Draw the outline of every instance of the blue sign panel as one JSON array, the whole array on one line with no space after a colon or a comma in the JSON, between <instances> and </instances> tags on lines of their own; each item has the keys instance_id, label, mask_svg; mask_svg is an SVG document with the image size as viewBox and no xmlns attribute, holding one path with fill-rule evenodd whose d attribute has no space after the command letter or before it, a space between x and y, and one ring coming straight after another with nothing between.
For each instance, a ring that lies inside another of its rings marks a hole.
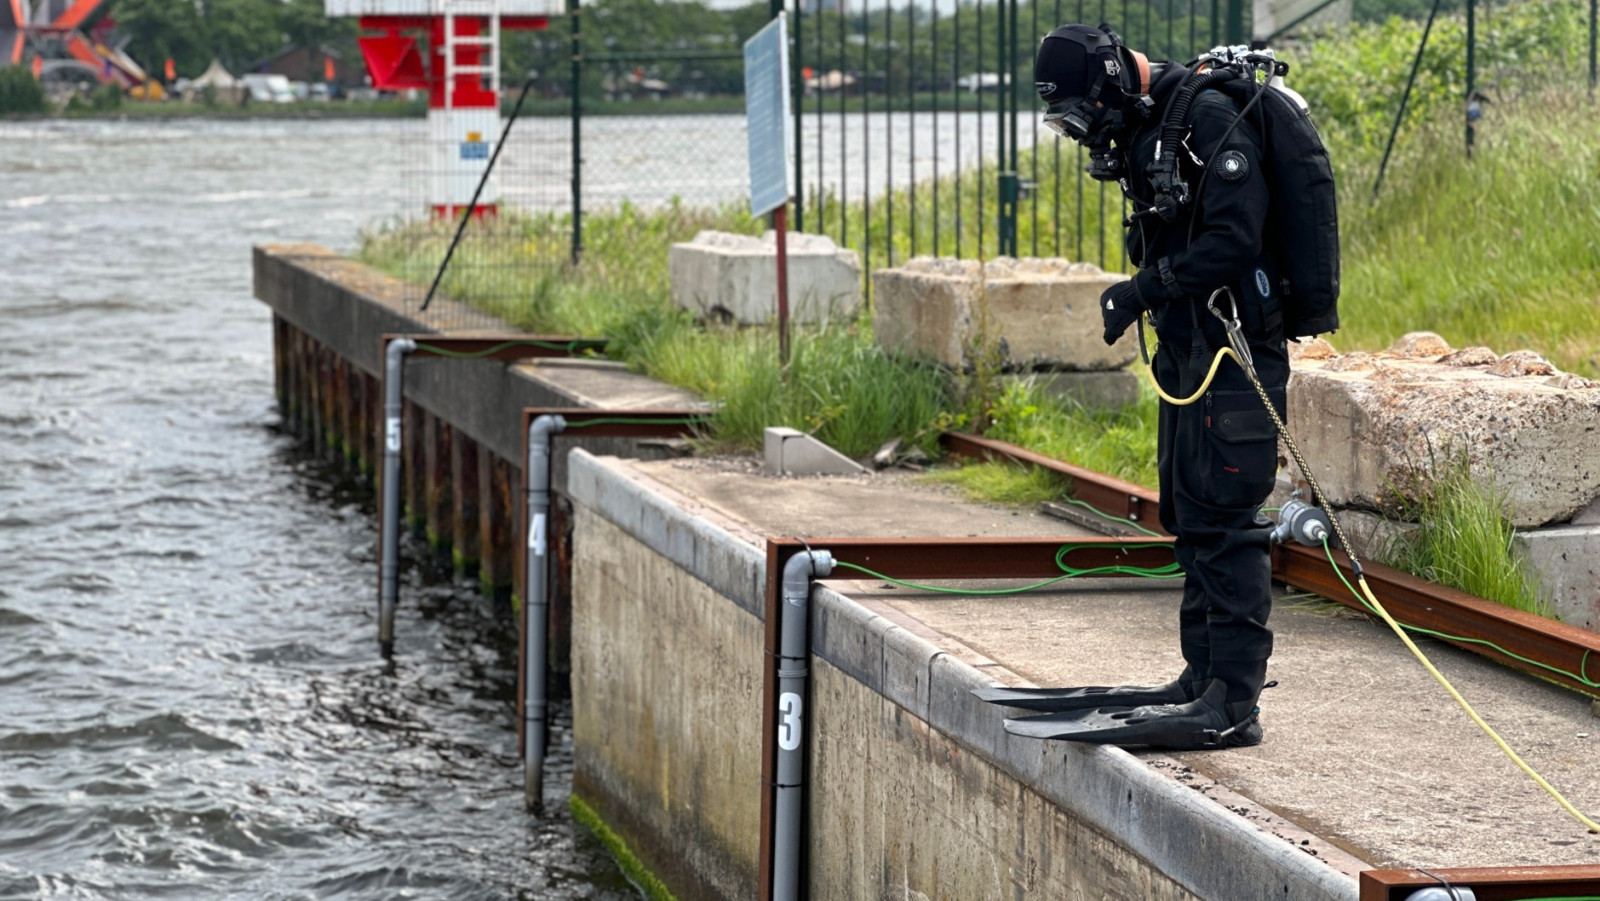
<instances>
[{"instance_id":1,"label":"blue sign panel","mask_svg":"<svg viewBox=\"0 0 1600 901\"><path fill-rule=\"evenodd\" d=\"M793 141L786 13L781 14L744 43L744 56L751 215L763 215L787 203L793 192L789 151Z\"/></svg>"},{"instance_id":2,"label":"blue sign panel","mask_svg":"<svg viewBox=\"0 0 1600 901\"><path fill-rule=\"evenodd\" d=\"M489 156L489 146L487 142L481 141L467 141L460 144L460 159L465 160L487 160Z\"/></svg>"}]
</instances>

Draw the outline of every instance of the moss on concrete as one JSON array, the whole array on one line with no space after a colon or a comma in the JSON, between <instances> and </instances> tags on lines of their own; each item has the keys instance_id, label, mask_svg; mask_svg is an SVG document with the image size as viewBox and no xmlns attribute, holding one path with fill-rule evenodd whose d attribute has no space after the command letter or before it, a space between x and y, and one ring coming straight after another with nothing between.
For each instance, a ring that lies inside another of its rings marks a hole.
<instances>
[{"instance_id":1,"label":"moss on concrete","mask_svg":"<svg viewBox=\"0 0 1600 901\"><path fill-rule=\"evenodd\" d=\"M677 901L664 883L646 868L636 855L631 851L624 840L601 820L597 813L575 794L570 796L569 806L575 820L590 830L617 862L624 875L642 891L652 901Z\"/></svg>"}]
</instances>

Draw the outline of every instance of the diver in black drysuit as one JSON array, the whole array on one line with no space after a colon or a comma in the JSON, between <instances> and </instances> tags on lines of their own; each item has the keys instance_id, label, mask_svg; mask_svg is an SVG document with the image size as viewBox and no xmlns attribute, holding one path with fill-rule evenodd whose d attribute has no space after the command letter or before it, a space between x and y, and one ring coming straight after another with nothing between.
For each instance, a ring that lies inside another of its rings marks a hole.
<instances>
[{"instance_id":1,"label":"diver in black drysuit","mask_svg":"<svg viewBox=\"0 0 1600 901\"><path fill-rule=\"evenodd\" d=\"M1270 195L1264 174L1259 120L1219 91L1205 90L1193 98L1180 164L1184 179L1198 191L1170 222L1149 211L1157 195L1150 176L1164 113L1188 73L1180 64L1152 64L1127 49L1105 27L1065 26L1050 33L1042 43L1035 74L1041 98L1054 110L1079 108L1078 137L1099 154L1103 174L1119 175L1134 212L1126 242L1136 275L1106 290L1100 302L1108 346L1148 313L1158 339L1153 364L1155 378L1168 395L1186 399L1198 389L1219 348L1228 346L1224 324L1207 306L1218 288L1231 288L1261 383L1282 416L1289 369L1282 320L1281 288L1265 231ZM1186 576L1178 620L1185 670L1167 686L981 691L986 700L1055 713L1006 722L1009 731L1039 737L1180 749L1247 746L1261 742L1257 706L1274 640L1267 623L1270 610L1270 523L1258 513L1274 484L1278 461L1276 430L1243 370L1231 359L1223 361L1206 395L1192 405L1160 405L1158 457L1161 525L1176 537L1176 556ZM1223 294L1216 307L1231 318L1235 305ZM1102 83L1093 103L1081 103L1099 77Z\"/></svg>"}]
</instances>

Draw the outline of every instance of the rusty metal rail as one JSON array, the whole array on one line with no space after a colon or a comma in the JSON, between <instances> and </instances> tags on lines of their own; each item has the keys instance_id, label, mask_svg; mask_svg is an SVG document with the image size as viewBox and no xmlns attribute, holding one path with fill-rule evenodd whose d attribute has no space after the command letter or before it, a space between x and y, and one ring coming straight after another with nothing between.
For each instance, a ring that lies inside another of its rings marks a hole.
<instances>
[{"instance_id":1,"label":"rusty metal rail","mask_svg":"<svg viewBox=\"0 0 1600 901\"><path fill-rule=\"evenodd\" d=\"M765 625L762 706L762 790L759 863L759 899L772 898L774 821L776 786L778 708L777 703L781 578L789 558L809 548L827 551L842 562L872 567L900 579L1035 579L1064 575L1057 556L1064 544L1074 546L1062 561L1078 569L1120 566L1155 567L1170 566L1175 560L1170 538L1062 537L1052 538L913 538L903 539L817 538L804 542L792 539L769 539L766 550ZM805 746L804 726L799 741Z\"/></svg>"},{"instance_id":2,"label":"rusty metal rail","mask_svg":"<svg viewBox=\"0 0 1600 901\"><path fill-rule=\"evenodd\" d=\"M1403 624L1438 632L1454 645L1592 697L1600 697L1600 635L1520 611L1376 563L1362 561L1369 586L1395 618ZM1069 494L1109 514L1134 519L1148 529L1165 532L1156 520L1159 498L1151 489L1078 467L1005 442L948 431L941 436L945 447L956 456L988 460L1002 459L1052 470L1069 479ZM1366 613L1371 611L1345 587L1321 550L1293 544L1279 546L1273 553L1273 577L1295 588L1313 592ZM1334 555L1347 579L1355 581L1346 556L1337 550Z\"/></svg>"},{"instance_id":3,"label":"rusty metal rail","mask_svg":"<svg viewBox=\"0 0 1600 901\"><path fill-rule=\"evenodd\" d=\"M1366 870L1359 874L1359 901L1403 901L1417 891L1429 887L1443 887L1440 876L1454 887L1471 889L1478 901L1520 901L1527 898L1586 897L1600 896L1600 865L1439 869L1426 872L1413 869Z\"/></svg>"}]
</instances>

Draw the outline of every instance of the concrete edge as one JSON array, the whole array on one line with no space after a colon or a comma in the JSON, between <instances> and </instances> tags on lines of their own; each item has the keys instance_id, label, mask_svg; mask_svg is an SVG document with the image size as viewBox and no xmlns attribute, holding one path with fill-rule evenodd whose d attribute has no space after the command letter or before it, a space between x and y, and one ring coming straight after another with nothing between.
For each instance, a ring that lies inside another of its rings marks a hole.
<instances>
[{"instance_id":1,"label":"concrete edge","mask_svg":"<svg viewBox=\"0 0 1600 901\"><path fill-rule=\"evenodd\" d=\"M1313 901L1356 901L1356 881L1121 749L1016 739L1002 730L1003 711L972 696L971 689L991 685L993 680L914 633L822 584L813 591L813 653L984 758L1139 856L1202 898L1226 901L1288 897ZM624 461L575 449L570 456L568 494L760 619L765 588L765 541L746 527L633 469Z\"/></svg>"},{"instance_id":2,"label":"concrete edge","mask_svg":"<svg viewBox=\"0 0 1600 901\"><path fill-rule=\"evenodd\" d=\"M1153 768L1149 763L1119 748L1036 741L1011 736L1002 729L1003 710L977 699L970 690L993 685L993 680L920 637L890 623L824 584L813 591L813 653L924 720L929 726L978 753L1053 802L1103 832L1202 898L1230 901L1251 898L1284 898L1353 901L1358 897L1355 880ZM881 648L874 652L860 625L880 636ZM871 679L867 664L878 659L880 676Z\"/></svg>"},{"instance_id":3,"label":"concrete edge","mask_svg":"<svg viewBox=\"0 0 1600 901\"><path fill-rule=\"evenodd\" d=\"M640 473L618 458L597 456L579 447L568 454L567 494L574 502L591 508L630 535L760 619L764 620L765 576L765 540L712 509Z\"/></svg>"}]
</instances>

